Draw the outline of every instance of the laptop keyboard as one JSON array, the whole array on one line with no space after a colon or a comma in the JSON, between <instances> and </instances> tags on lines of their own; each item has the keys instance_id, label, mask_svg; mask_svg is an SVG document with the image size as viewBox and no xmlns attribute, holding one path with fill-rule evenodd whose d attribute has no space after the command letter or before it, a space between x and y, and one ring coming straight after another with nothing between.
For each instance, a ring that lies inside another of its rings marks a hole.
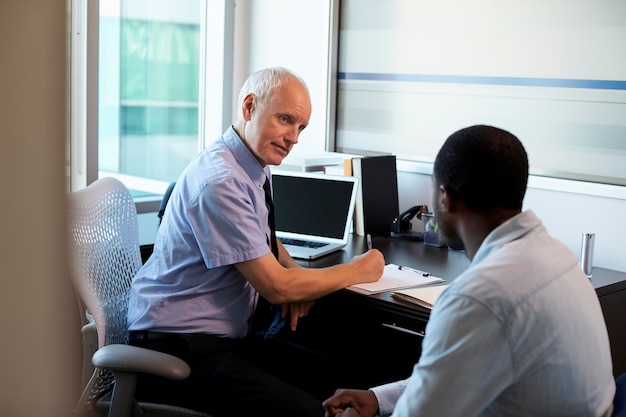
<instances>
[{"instance_id":1,"label":"laptop keyboard","mask_svg":"<svg viewBox=\"0 0 626 417\"><path fill-rule=\"evenodd\" d=\"M328 243L316 242L302 240L298 239L286 238L279 238L280 241L284 244L286 244L296 246L312 248L317 248L322 247L328 245Z\"/></svg>"}]
</instances>

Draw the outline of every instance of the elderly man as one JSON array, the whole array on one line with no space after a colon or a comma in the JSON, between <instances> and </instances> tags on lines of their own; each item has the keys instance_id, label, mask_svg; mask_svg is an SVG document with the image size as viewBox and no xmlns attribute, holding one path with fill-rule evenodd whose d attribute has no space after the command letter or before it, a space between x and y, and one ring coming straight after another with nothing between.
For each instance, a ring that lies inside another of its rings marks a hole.
<instances>
[{"instance_id":1,"label":"elderly man","mask_svg":"<svg viewBox=\"0 0 626 417\"><path fill-rule=\"evenodd\" d=\"M128 318L130 343L176 355L191 366L191 375L186 381L172 382L155 377L139 379L137 393L139 399L153 399L207 412L215 416L321 416L325 413L320 401L333 390L314 392L313 381L323 379L330 382L329 374L320 374L328 364L324 358L270 338L257 338L252 330L252 321L259 296L271 304L282 307L282 318L287 319L292 330L296 329L299 318L307 314L314 300L358 282L375 282L382 274L384 260L380 252L373 250L354 258L348 263L323 269L306 269L299 266L276 239L272 225L271 177L269 166L280 164L298 141L299 135L309 122L311 107L309 92L303 80L286 68L269 68L254 73L244 84L239 95L239 118L226 132L189 164L176 183L160 226L152 255L132 282Z\"/></svg>"}]
</instances>

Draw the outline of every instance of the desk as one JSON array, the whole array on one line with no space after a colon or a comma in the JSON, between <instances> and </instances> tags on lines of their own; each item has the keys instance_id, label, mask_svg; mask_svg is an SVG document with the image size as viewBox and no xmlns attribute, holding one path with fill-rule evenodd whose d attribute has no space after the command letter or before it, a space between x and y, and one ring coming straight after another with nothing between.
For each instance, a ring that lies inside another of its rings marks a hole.
<instances>
[{"instance_id":1,"label":"desk","mask_svg":"<svg viewBox=\"0 0 626 417\"><path fill-rule=\"evenodd\" d=\"M408 377L421 353L421 343L425 326L429 316L429 310L395 299L388 293L364 295L347 290L343 290L318 300L308 317L301 320L298 331L289 336L299 343L342 358L348 367L365 368L357 377L361 388ZM414 267L451 281L470 265L465 253L447 249L425 246L423 243L375 236L372 244L384 254L386 262ZM608 328L614 365L614 372L616 376L626 371L626 273L594 267L592 282L599 298ZM354 235L345 249L314 261L298 261L302 266L316 268L348 262L354 255L362 253L366 250L365 238Z\"/></svg>"}]
</instances>

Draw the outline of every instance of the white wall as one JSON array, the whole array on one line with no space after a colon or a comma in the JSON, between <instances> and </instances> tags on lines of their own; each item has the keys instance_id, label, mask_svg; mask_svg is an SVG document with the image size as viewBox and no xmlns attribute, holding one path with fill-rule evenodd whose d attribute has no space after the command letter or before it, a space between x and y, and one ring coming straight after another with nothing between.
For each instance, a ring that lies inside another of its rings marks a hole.
<instances>
[{"instance_id":1,"label":"white wall","mask_svg":"<svg viewBox=\"0 0 626 417\"><path fill-rule=\"evenodd\" d=\"M529 188L525 202L525 208L533 209L542 220L550 232L562 241L578 256L580 256L582 233L587 232L596 233L594 257L593 265L600 267L622 271L626 271L626 246L623 241L626 234L626 222L622 216L626 213L626 200L610 198L589 196L573 193Z\"/></svg>"},{"instance_id":2,"label":"white wall","mask_svg":"<svg viewBox=\"0 0 626 417\"><path fill-rule=\"evenodd\" d=\"M81 357L80 325L75 297L68 276L65 245L65 145L67 137L67 22L66 0L22 0L0 2L0 169L0 234L0 314L0 415L9 417L66 416L78 400Z\"/></svg>"},{"instance_id":3,"label":"white wall","mask_svg":"<svg viewBox=\"0 0 626 417\"><path fill-rule=\"evenodd\" d=\"M542 219L549 232L566 244L576 256L580 256L582 233L587 232L596 233L596 237L593 266L622 271L626 271L626 246L622 242L622 237L626 235L626 221L620 217L626 213L626 201L622 199L588 196L572 192L562 192L536 188L529 186L524 203L524 209L531 209ZM418 204L426 204L432 207L431 184L431 176L404 172L398 172L399 203L401 211ZM417 228L422 226L414 220L413 227Z\"/></svg>"},{"instance_id":4,"label":"white wall","mask_svg":"<svg viewBox=\"0 0 626 417\"><path fill-rule=\"evenodd\" d=\"M309 126L301 134L298 149L316 150L324 148L326 121L326 108L328 77L328 51L330 20L330 0L244 0L236 2L235 33L236 52L235 67L244 70L243 78L235 79L233 87L238 91L246 77L256 70L271 66L283 66L295 71L306 81L310 91L313 110ZM248 43L249 50L243 50L243 43Z\"/></svg>"},{"instance_id":5,"label":"white wall","mask_svg":"<svg viewBox=\"0 0 626 417\"><path fill-rule=\"evenodd\" d=\"M327 51L329 22L328 18L332 0L248 0L236 4L251 2L248 21L244 28L236 22L237 35L244 36L251 42L248 65L250 70L272 65L281 65L290 67L301 74L309 84L312 91L313 111L311 125L302 135L298 149L323 149L324 141L323 136L326 110L319 107L325 105L324 93L328 79L327 64ZM626 213L626 199L588 196L575 193L529 188L524 206L535 211L552 234L564 242L578 257L583 232L596 232L594 266L626 271L626 246L623 242L626 232L626 221L621 216ZM400 172L398 178L401 211L415 204L430 203L430 177L426 175Z\"/></svg>"}]
</instances>

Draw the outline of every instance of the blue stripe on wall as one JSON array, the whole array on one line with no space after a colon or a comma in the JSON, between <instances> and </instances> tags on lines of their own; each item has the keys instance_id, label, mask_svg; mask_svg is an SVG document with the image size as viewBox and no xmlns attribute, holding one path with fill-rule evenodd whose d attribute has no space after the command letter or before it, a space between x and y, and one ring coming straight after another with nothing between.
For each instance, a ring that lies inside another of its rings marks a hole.
<instances>
[{"instance_id":1,"label":"blue stripe on wall","mask_svg":"<svg viewBox=\"0 0 626 417\"><path fill-rule=\"evenodd\" d=\"M414 82L423 83L442 83L465 84L500 85L516 86L545 87L620 90L626 90L626 81L616 80L596 80L574 79L544 78L510 77L478 76L446 75L412 74L374 73L338 72L338 80L386 81Z\"/></svg>"}]
</instances>

